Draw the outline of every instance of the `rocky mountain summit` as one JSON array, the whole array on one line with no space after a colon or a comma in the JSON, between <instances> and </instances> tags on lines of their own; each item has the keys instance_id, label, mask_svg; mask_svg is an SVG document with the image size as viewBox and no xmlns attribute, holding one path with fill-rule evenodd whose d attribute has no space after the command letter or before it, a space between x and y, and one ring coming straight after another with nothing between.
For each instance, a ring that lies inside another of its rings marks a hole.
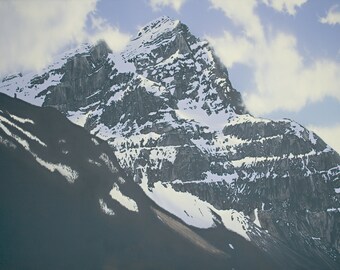
<instances>
[{"instance_id":1,"label":"rocky mountain summit","mask_svg":"<svg viewBox=\"0 0 340 270\"><path fill-rule=\"evenodd\" d=\"M240 93L232 87L227 70L219 60L210 45L192 35L187 26L179 21L162 16L142 28L122 53L112 53L104 41L94 45L84 45L61 56L59 60L38 74L17 74L5 77L0 85L0 91L39 106L51 106L63 112L69 119L110 144L121 166L147 193L165 188L180 193L193 195L221 210L234 209L249 217L262 232L282 241L295 251L312 259L318 258L328 269L334 261L340 265L340 156L315 134L294 121L287 119L275 121L252 116L244 106ZM195 218L186 212L181 219L192 226L195 222Z\"/></svg>"}]
</instances>

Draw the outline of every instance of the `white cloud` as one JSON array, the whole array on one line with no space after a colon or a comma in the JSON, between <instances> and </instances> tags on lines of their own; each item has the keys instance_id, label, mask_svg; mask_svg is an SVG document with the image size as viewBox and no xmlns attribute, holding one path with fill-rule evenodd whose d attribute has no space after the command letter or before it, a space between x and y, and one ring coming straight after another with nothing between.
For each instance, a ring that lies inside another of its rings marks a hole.
<instances>
[{"instance_id":1,"label":"white cloud","mask_svg":"<svg viewBox=\"0 0 340 270\"><path fill-rule=\"evenodd\" d=\"M252 70L253 80L256 88L251 91L248 90L245 100L246 105L251 112L257 114L266 114L281 109L291 111L298 111L309 102L314 102L322 100L326 96L330 96L340 100L340 93L339 89L340 81L340 64L330 59L316 59L311 64L307 65L305 60L299 52L297 48L297 40L293 35L279 32L274 32L266 33L256 12L257 0L247 0L249 6L243 6L240 1L224 0L210 0L214 7L222 10L235 24L243 27L244 32L239 35L234 35L229 32L225 32L223 36L217 37L207 37L226 66L231 67L235 64L242 64L248 66Z\"/></svg>"},{"instance_id":2,"label":"white cloud","mask_svg":"<svg viewBox=\"0 0 340 270\"><path fill-rule=\"evenodd\" d=\"M153 10L156 11L157 11L166 6L169 6L178 12L179 12L182 6L187 0L149 0L149 3Z\"/></svg>"},{"instance_id":3,"label":"white cloud","mask_svg":"<svg viewBox=\"0 0 340 270\"><path fill-rule=\"evenodd\" d=\"M262 0L262 2L276 10L280 12L285 12L291 15L295 15L298 7L299 8L300 7L308 1L309 0Z\"/></svg>"},{"instance_id":4,"label":"white cloud","mask_svg":"<svg viewBox=\"0 0 340 270\"><path fill-rule=\"evenodd\" d=\"M331 96L340 100L340 93L339 89L340 81L340 67L338 63L330 60L316 60L312 65L308 66L304 65L304 60L299 54L296 48L296 42L295 38L289 35L279 34L268 44L263 48L256 48L260 53L253 57L254 76L256 85L256 91L249 93L245 101L249 109L255 113L268 113L280 109L284 109L290 111L298 111L309 102L321 101L326 96Z\"/></svg>"},{"instance_id":5,"label":"white cloud","mask_svg":"<svg viewBox=\"0 0 340 270\"><path fill-rule=\"evenodd\" d=\"M337 125L329 127L307 126L309 127L307 128L311 130L314 132L319 136L330 146L339 153L340 153L340 139L339 141L340 135L340 124L337 124Z\"/></svg>"},{"instance_id":6,"label":"white cloud","mask_svg":"<svg viewBox=\"0 0 340 270\"><path fill-rule=\"evenodd\" d=\"M251 59L253 51L255 47L253 43L243 36L237 36L225 31L223 36L214 38L208 36L207 38L212 46L213 46L216 52L223 62L227 67L231 67L237 63L248 63Z\"/></svg>"},{"instance_id":7,"label":"white cloud","mask_svg":"<svg viewBox=\"0 0 340 270\"><path fill-rule=\"evenodd\" d=\"M114 51L122 51L127 44L130 40L131 36L125 33L120 32L119 28L113 27L104 19L95 15L91 14L90 19L91 17L91 23L94 30L94 34L88 36L89 41L93 43L97 42L99 40L105 40L109 47Z\"/></svg>"},{"instance_id":8,"label":"white cloud","mask_svg":"<svg viewBox=\"0 0 340 270\"><path fill-rule=\"evenodd\" d=\"M0 45L0 75L15 71L36 69L40 69L47 65L60 50L70 45L88 41L95 41L96 39L109 37L116 40L117 44L112 49L121 49L128 36L126 36L117 29L110 27L105 21L100 26L95 26L91 34L88 31L86 27L90 14L95 15L96 5L98 0L51 0L13 1L5 0L0 2L0 15L1 19L0 30L1 34ZM113 45L114 43L109 41L108 44Z\"/></svg>"},{"instance_id":9,"label":"white cloud","mask_svg":"<svg viewBox=\"0 0 340 270\"><path fill-rule=\"evenodd\" d=\"M324 24L328 24L333 25L340 24L340 14L339 5L335 5L330 8L325 17L322 18L321 17L319 21Z\"/></svg>"},{"instance_id":10,"label":"white cloud","mask_svg":"<svg viewBox=\"0 0 340 270\"><path fill-rule=\"evenodd\" d=\"M230 0L210 0L213 8L217 9L221 9L227 17L231 19L235 24L243 28L247 37L259 39L263 37L263 33L262 28L259 17L254 13L254 9L257 7L258 3L256 0L244 0L240 1Z\"/></svg>"}]
</instances>

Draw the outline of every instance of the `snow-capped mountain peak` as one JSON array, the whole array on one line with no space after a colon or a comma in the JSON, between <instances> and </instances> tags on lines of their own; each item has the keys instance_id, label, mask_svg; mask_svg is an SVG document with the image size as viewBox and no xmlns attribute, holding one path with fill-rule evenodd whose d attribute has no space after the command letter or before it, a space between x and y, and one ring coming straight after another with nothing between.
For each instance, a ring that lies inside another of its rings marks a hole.
<instances>
[{"instance_id":1,"label":"snow-capped mountain peak","mask_svg":"<svg viewBox=\"0 0 340 270\"><path fill-rule=\"evenodd\" d=\"M335 249L340 251L338 230L340 202L339 193L340 184L339 155L322 141L318 136L293 121L287 119L276 121L253 117L245 108L240 93L233 88L226 69L220 62L209 44L192 35L187 26L180 22L166 17L161 17L142 28L123 53L115 54L102 42L72 55L57 65L53 65L42 74L8 78L0 84L0 91L38 105L55 107L61 111L72 121L99 137L109 142L121 166L152 197L162 188L160 182L173 191L187 192L212 205L217 210L237 210L269 232L289 244L292 249L322 257L326 249L331 255ZM321 238L320 242L315 243L314 238Z\"/></svg>"}]
</instances>

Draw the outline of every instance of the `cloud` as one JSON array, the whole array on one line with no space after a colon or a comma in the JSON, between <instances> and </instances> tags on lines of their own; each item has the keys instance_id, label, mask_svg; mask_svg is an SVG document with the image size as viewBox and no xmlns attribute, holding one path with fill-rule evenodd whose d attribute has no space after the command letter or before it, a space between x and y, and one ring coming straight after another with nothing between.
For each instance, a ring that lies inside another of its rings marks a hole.
<instances>
[{"instance_id":1,"label":"cloud","mask_svg":"<svg viewBox=\"0 0 340 270\"><path fill-rule=\"evenodd\" d=\"M38 70L44 67L52 60L54 55L58 53L63 49L68 46L88 41L95 41L100 38L109 38L109 44L113 46L113 49L121 49L126 41L128 36L120 32L118 29L110 27L104 20L101 25L93 26L93 31L90 33L86 27L89 21L89 15L96 17L95 12L98 0L53 0L47 1L41 0L23 1L19 0L13 1L5 0L0 2L0 17L2 18L0 26L1 37L0 42L0 75L21 70ZM118 44L111 42L114 38Z\"/></svg>"},{"instance_id":2,"label":"cloud","mask_svg":"<svg viewBox=\"0 0 340 270\"><path fill-rule=\"evenodd\" d=\"M335 5L330 8L325 17L321 18L320 19L319 21L324 24L328 24L333 25L340 24L340 16L339 5Z\"/></svg>"},{"instance_id":3,"label":"cloud","mask_svg":"<svg viewBox=\"0 0 340 270\"><path fill-rule=\"evenodd\" d=\"M182 6L187 0L149 0L149 3L153 10L156 11L157 11L166 6L169 6L178 12L179 12Z\"/></svg>"},{"instance_id":4,"label":"cloud","mask_svg":"<svg viewBox=\"0 0 340 270\"><path fill-rule=\"evenodd\" d=\"M87 39L92 43L94 43L98 41L99 40L105 40L109 47L114 51L122 51L130 40L131 36L125 33L123 33L116 27L112 27L107 20L104 19L95 15L96 14L91 14L90 17L92 28L95 32L91 35L88 35Z\"/></svg>"},{"instance_id":5,"label":"cloud","mask_svg":"<svg viewBox=\"0 0 340 270\"><path fill-rule=\"evenodd\" d=\"M304 65L304 60L299 54L296 48L296 39L290 35L278 34L272 41L263 48L256 49L259 53L252 59L253 63L256 91L251 93L246 97L245 101L249 109L255 113L261 114L271 112L280 109L297 112L309 102L315 102L320 101L326 96L332 96L340 101L340 93L339 89L340 81L340 66L336 62L326 59L316 60L312 65L308 66Z\"/></svg>"},{"instance_id":6,"label":"cloud","mask_svg":"<svg viewBox=\"0 0 340 270\"><path fill-rule=\"evenodd\" d=\"M258 3L256 0L244 0L240 1L230 0L210 0L213 8L217 9L221 9L227 17L231 19L236 25L242 27L247 37L259 39L259 38L263 38L263 33L261 23L259 17L254 13L254 9L257 7Z\"/></svg>"},{"instance_id":7,"label":"cloud","mask_svg":"<svg viewBox=\"0 0 340 270\"><path fill-rule=\"evenodd\" d=\"M330 146L339 153L340 153L340 139L339 141L340 135L340 124L337 124L337 125L329 127L307 126L309 127L307 128L311 130L314 132L319 136Z\"/></svg>"},{"instance_id":8,"label":"cloud","mask_svg":"<svg viewBox=\"0 0 340 270\"><path fill-rule=\"evenodd\" d=\"M299 8L300 7L308 1L309 0L262 0L263 3L267 5L280 12L285 12L291 15L295 15L298 7Z\"/></svg>"},{"instance_id":9,"label":"cloud","mask_svg":"<svg viewBox=\"0 0 340 270\"><path fill-rule=\"evenodd\" d=\"M293 35L285 33L271 31L270 33L266 33L256 12L258 1L254 0L247 0L248 4L247 6L240 4L240 1L225 0L210 0L213 7L222 10L228 18L230 18L234 24L242 27L244 31L237 35L227 32L218 37L207 37L224 64L229 68L236 64L241 64L247 66L252 70L252 74L255 87L252 91L247 90L245 101L246 105L251 112L255 114L267 114L276 110L298 111L308 103L320 101L326 96L333 97L340 101L340 93L339 89L340 81L340 64L330 59L316 59L310 64L305 64L307 62L299 52L297 48L297 40Z\"/></svg>"}]
</instances>

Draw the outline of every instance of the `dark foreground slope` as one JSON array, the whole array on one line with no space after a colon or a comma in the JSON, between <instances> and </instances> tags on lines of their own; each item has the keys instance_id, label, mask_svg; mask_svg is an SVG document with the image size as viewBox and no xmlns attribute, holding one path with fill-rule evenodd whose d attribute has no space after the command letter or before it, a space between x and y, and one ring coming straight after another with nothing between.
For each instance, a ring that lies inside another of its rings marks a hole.
<instances>
[{"instance_id":1,"label":"dark foreground slope","mask_svg":"<svg viewBox=\"0 0 340 270\"><path fill-rule=\"evenodd\" d=\"M74 125L54 109L34 107L17 100L0 95L1 125L0 133L1 139L0 149L1 153L0 210L0 269L187 269L192 267L197 269L220 268L227 262L224 256L216 257L198 248L163 225L150 210L149 202L137 185L126 179L124 184L120 184L123 176L113 155L106 143L96 141L84 130ZM110 198L109 193L114 183L118 184L122 192L134 199L138 206L138 212L128 210ZM68 166L79 174L72 184L64 176L57 172L51 172L38 162L34 155L50 164L62 164ZM8 123L4 118L40 139L46 147L31 139ZM99 199L103 200L114 213L105 214L101 209ZM99 157L105 153L113 165L109 169ZM17 116L35 121L23 123L15 120ZM23 140L29 143L30 150L25 149L18 141L26 145ZM92 159L98 165L87 162ZM8 130L13 135L8 137Z\"/></svg>"},{"instance_id":2,"label":"dark foreground slope","mask_svg":"<svg viewBox=\"0 0 340 270\"><path fill-rule=\"evenodd\" d=\"M332 265L322 262L314 262L301 257L278 242L262 239L262 243L268 250L259 249L257 242L250 242L218 225L214 229L202 230L189 227L152 203L136 183L129 179L120 168L112 151L105 142L96 139L81 128L71 123L55 109L36 107L0 94L0 239L0 269L234 269L331 269ZM109 192L115 188L125 195L111 197ZM128 203L121 198L131 198Z\"/></svg>"}]
</instances>

